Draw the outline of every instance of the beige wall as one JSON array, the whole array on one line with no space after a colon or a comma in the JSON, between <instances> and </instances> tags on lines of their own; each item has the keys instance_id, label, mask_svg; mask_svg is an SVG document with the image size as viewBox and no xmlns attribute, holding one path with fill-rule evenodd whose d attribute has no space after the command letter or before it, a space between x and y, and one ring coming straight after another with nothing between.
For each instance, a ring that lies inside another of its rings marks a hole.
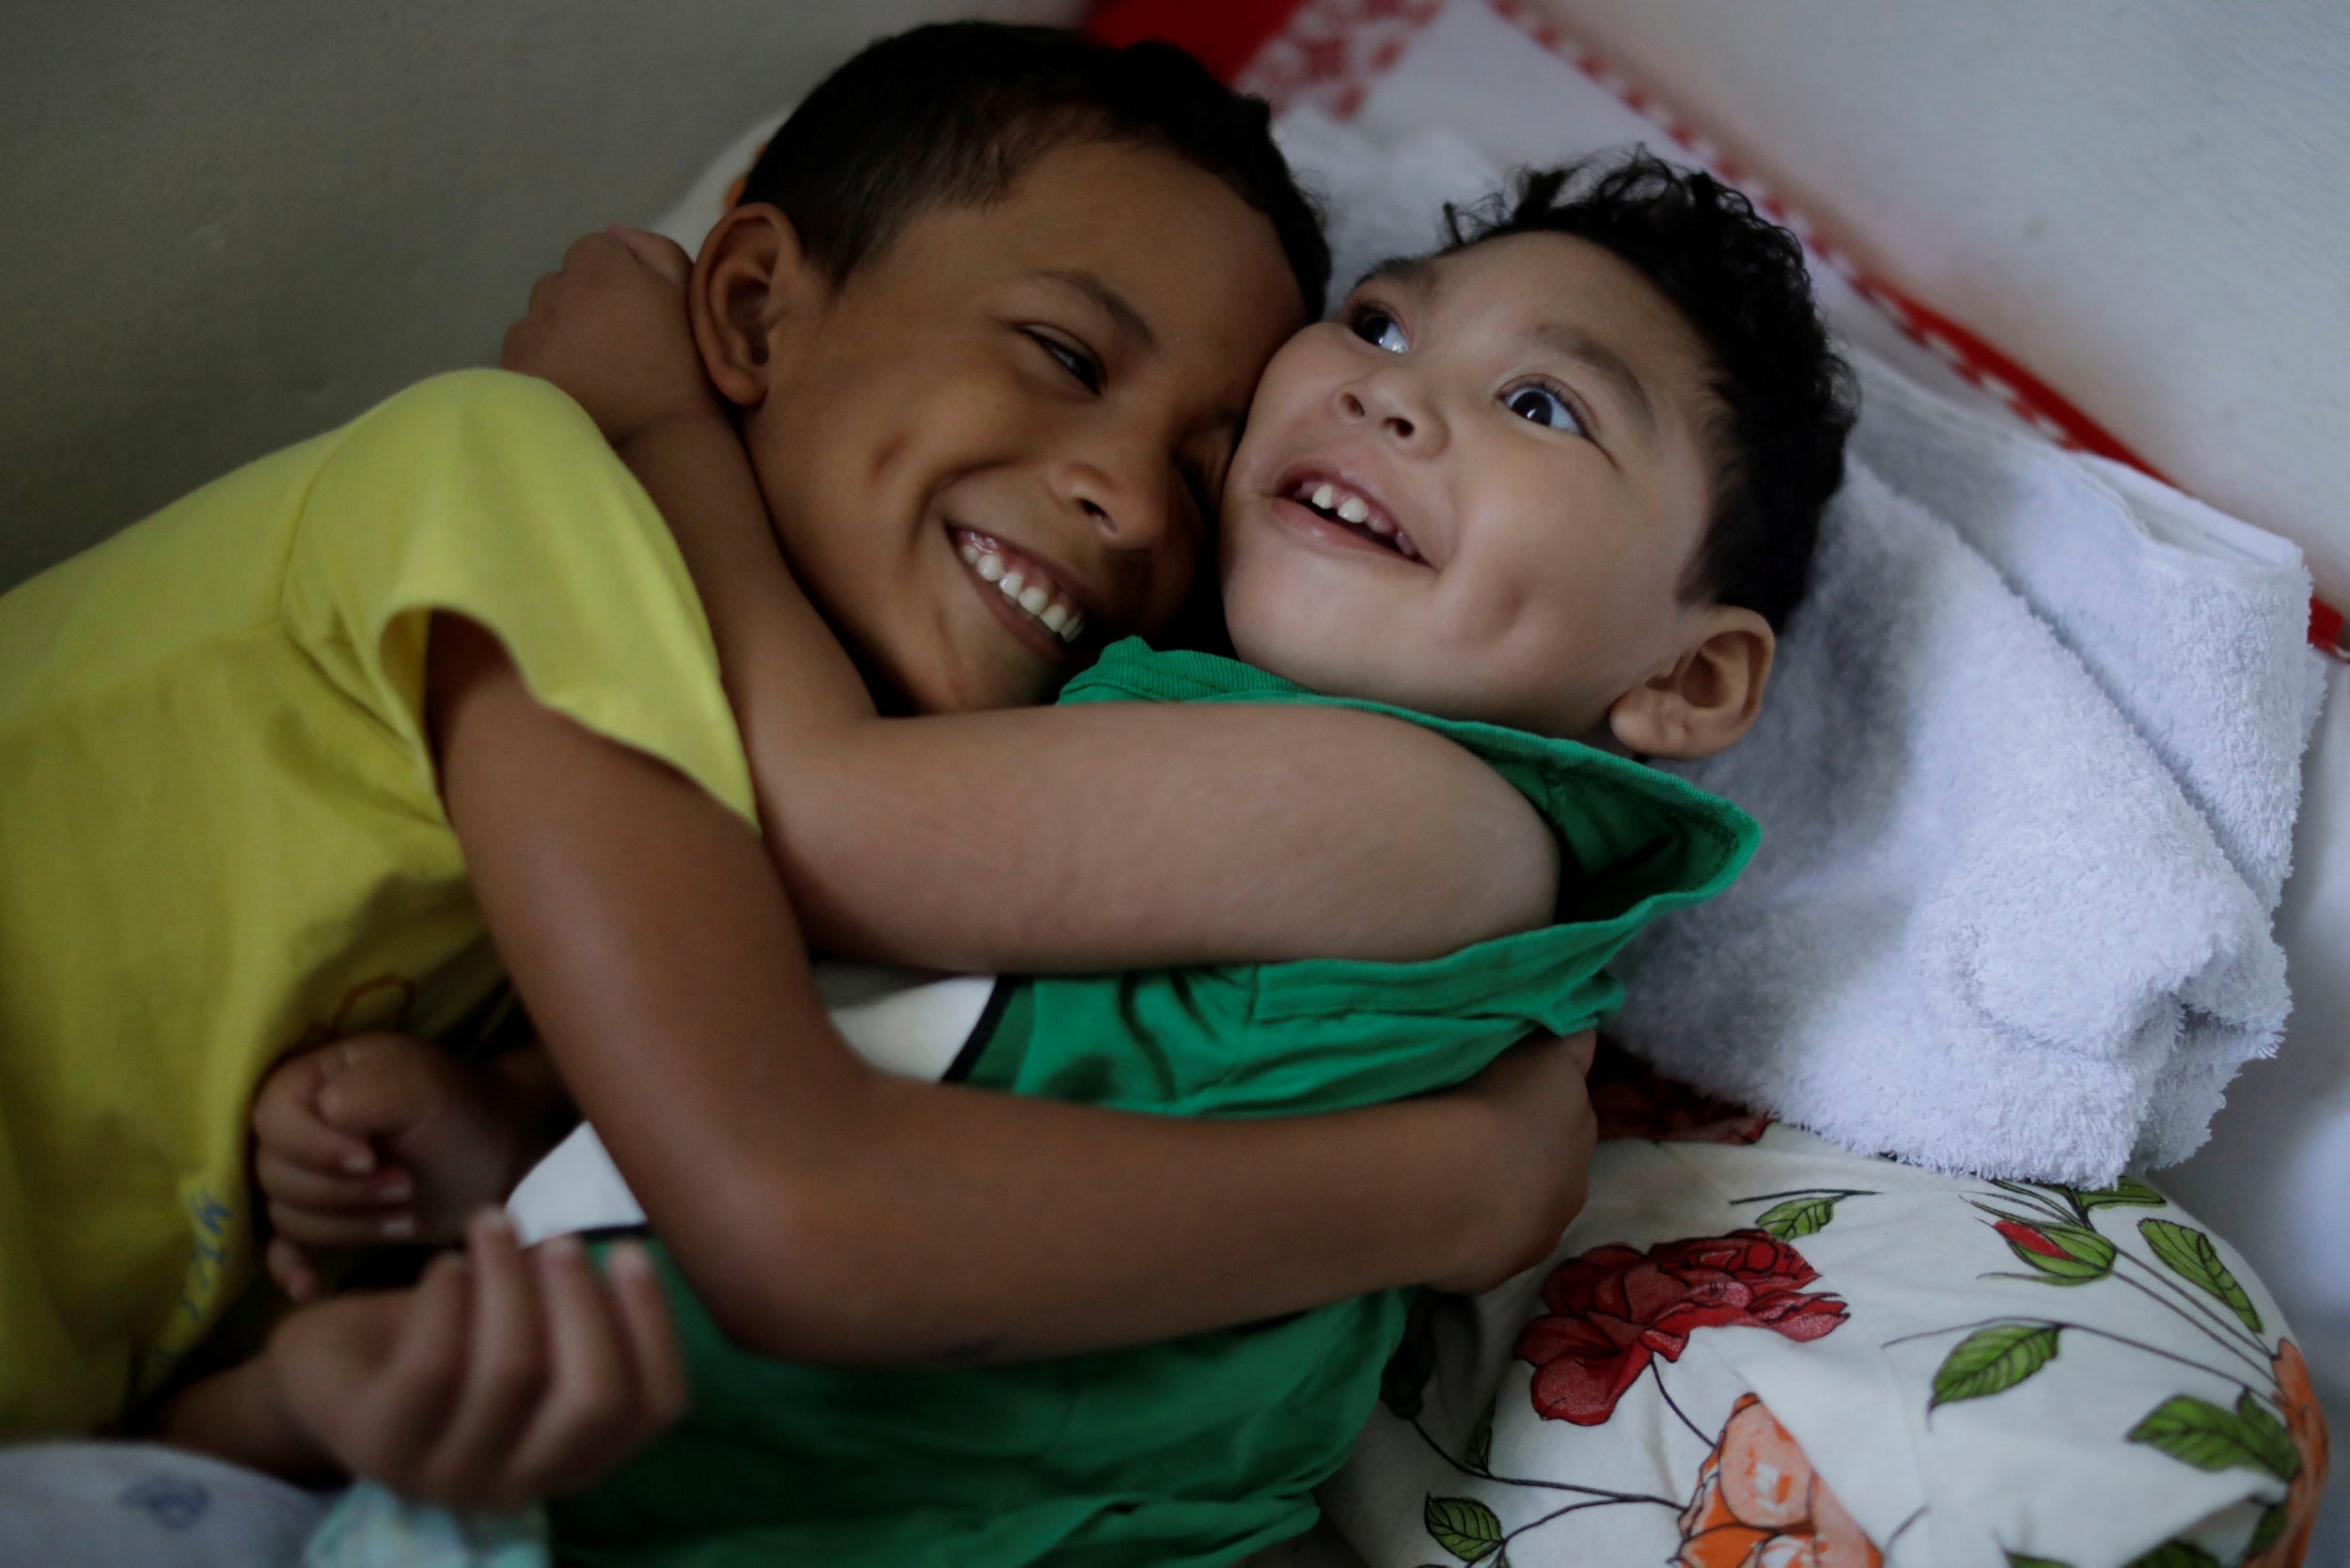
<instances>
[{"instance_id":1,"label":"beige wall","mask_svg":"<svg viewBox=\"0 0 2350 1568\"><path fill-rule=\"evenodd\" d=\"M2218 5L2200 0L1548 0L1569 24L1805 197L1888 277L2005 347L2195 494L2301 541L2327 595L2350 604L2350 7L2337 0Z\"/></svg>"},{"instance_id":2,"label":"beige wall","mask_svg":"<svg viewBox=\"0 0 2350 1568\"><path fill-rule=\"evenodd\" d=\"M329 427L420 375L494 358L504 325L572 237L608 221L654 218L715 150L760 114L791 100L867 38L949 11L1069 20L1081 0L887 0L855 5L772 0L400 0L385 6L292 0L0 0L0 588L18 580L243 461Z\"/></svg>"}]
</instances>

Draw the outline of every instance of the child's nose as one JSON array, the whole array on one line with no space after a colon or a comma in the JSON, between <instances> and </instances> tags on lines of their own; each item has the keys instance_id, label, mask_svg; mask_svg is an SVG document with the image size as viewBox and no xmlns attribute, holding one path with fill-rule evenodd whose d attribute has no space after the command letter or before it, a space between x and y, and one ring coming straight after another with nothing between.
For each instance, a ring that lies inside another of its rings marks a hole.
<instances>
[{"instance_id":1,"label":"child's nose","mask_svg":"<svg viewBox=\"0 0 2350 1568\"><path fill-rule=\"evenodd\" d=\"M1442 446L1445 432L1442 421L1402 376L1382 372L1340 387L1337 400L1340 415L1348 421L1375 423L1381 434L1411 451L1424 455Z\"/></svg>"},{"instance_id":2,"label":"child's nose","mask_svg":"<svg viewBox=\"0 0 2350 1568\"><path fill-rule=\"evenodd\" d=\"M1067 498L1078 508L1104 543L1114 551L1148 551L1157 548L1170 526L1170 509L1162 486L1144 471L1145 463L1130 459L1073 463L1066 470L1063 488Z\"/></svg>"},{"instance_id":3,"label":"child's nose","mask_svg":"<svg viewBox=\"0 0 2350 1568\"><path fill-rule=\"evenodd\" d=\"M1409 416L1401 413L1391 412L1378 416L1382 428L1388 433L1406 440L1417 432L1417 428ZM1351 390L1341 395L1341 406L1350 418L1368 419L1373 417L1366 404L1358 395Z\"/></svg>"}]
</instances>

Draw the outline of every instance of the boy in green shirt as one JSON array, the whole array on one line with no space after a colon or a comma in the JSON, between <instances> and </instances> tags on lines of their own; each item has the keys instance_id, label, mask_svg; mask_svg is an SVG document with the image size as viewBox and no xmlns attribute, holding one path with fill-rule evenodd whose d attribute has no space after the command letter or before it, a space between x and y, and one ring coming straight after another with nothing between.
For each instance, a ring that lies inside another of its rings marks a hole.
<instances>
[{"instance_id":1,"label":"boy in green shirt","mask_svg":"<svg viewBox=\"0 0 2350 1568\"><path fill-rule=\"evenodd\" d=\"M1231 642L1247 663L1120 645L1030 729L1042 737L1100 701L1181 703L1208 745L1230 707L1274 705L1293 725L1332 710L1369 710L1445 737L1492 765L1557 836L1558 896L1528 928L1417 964L1319 957L1040 978L1012 984L974 1041L967 1080L986 1087L1188 1116L1339 1109L1458 1082L1529 1029L1577 1030L1606 1019L1619 999L1601 965L1647 917L1720 890L1752 850L1753 825L1733 808L1610 752L1695 758L1735 741L1758 711L1778 626L1799 594L1819 510L1839 478L1849 395L1816 319L1794 243L1713 182L1638 160L1546 175L1443 254L1383 268L1356 289L1341 319L1302 332L1274 359L1226 479L1221 571ZM682 1429L556 1513L562 1549L588 1560L679 1562L837 1559L918 1562L1220 1563L1310 1523L1309 1490L1344 1458L1401 1324L1392 1292L1222 1332L1068 1361L978 1372L852 1373L744 1356L680 1292L697 1403ZM966 528L956 541L970 573L1051 634L1059 574L990 536ZM689 281L697 329L729 266L723 225ZM677 528L711 497L653 486ZM736 689L750 729L760 694Z\"/></svg>"}]
</instances>

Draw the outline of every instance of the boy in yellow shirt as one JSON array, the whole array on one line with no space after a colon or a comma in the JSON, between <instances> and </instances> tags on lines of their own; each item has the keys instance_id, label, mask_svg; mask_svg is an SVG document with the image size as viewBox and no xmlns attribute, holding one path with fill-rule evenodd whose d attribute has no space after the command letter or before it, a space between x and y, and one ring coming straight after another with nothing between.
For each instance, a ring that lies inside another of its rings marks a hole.
<instances>
[{"instance_id":1,"label":"boy in yellow shirt","mask_svg":"<svg viewBox=\"0 0 2350 1568\"><path fill-rule=\"evenodd\" d=\"M1545 1245L1576 1201L1581 1156L1545 1135L1580 1098L1571 1061L1538 1055L1465 1095L1284 1125L1163 1123L881 1078L830 1034L808 982L805 946L954 967L1065 965L1080 933L1107 964L1265 950L1249 920L1282 926L1284 952L1434 954L1517 922L1547 891L1462 875L1543 835L1480 765L1363 714L1281 723L1281 767L1243 769L1256 716L1233 714L1236 751L1200 755L1193 797L1246 805L1138 843L1102 813L1131 717L1042 743L1013 729L962 732L970 766L874 800L886 751L846 754L766 821L799 907L769 858L721 675L780 650L807 660L810 710L867 692L917 712L1037 700L1068 671L1066 655L1016 635L964 578L952 530L976 525L1050 557L1089 601L1077 653L1175 614L1256 372L1320 301L1322 253L1261 122L1185 60L1015 29L962 28L909 36L932 75L888 134L806 146L764 264L794 290L737 291L717 304L761 494L825 623L753 565L701 579L752 610L709 617L663 520L580 409L546 385L483 371L428 382L343 429L251 465L0 600L0 1435L93 1428L170 1381L254 1272L243 1119L254 1082L278 1056L326 1034L379 1024L456 1038L511 976L557 1068L705 1301L744 1343L771 1355L845 1360L1067 1351L1247 1319L1401 1282L1490 1279ZM657 1304L641 1272L598 1299L572 1254L540 1262L552 1323L605 1322L579 1342L657 1356ZM862 870L884 843L988 894L922 909ZM494 1237L467 1333L493 1338L516 1262ZM630 455L643 472L700 465L702 431L653 430ZM1138 875L1195 889L1142 924L1113 919ZM551 1441L515 1458L526 1492L593 1447ZM1018 855L973 841L971 790L1005 780L979 808ZM1296 869L1271 916L1229 895ZM1321 806L1344 786L1377 831L1329 823ZM274 1394L235 1381L199 1385L215 1403Z\"/></svg>"}]
</instances>

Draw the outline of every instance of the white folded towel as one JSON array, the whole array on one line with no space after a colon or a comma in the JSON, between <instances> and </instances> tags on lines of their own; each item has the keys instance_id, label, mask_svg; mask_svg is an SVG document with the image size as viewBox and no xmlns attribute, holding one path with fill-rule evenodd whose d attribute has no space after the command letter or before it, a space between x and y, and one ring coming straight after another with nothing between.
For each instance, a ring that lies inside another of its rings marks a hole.
<instances>
[{"instance_id":1,"label":"white folded towel","mask_svg":"<svg viewBox=\"0 0 2350 1568\"><path fill-rule=\"evenodd\" d=\"M2124 469L2075 456L1922 391L1895 369L1855 349L1864 394L1849 479L1825 525L1811 595L1791 627L1761 724L1738 747L1684 772L1749 808L1764 825L1762 851L1728 895L1653 927L1625 953L1622 1041L1671 1074L1848 1143L1936 1168L2102 1184L2131 1163L2169 1165L2199 1147L2227 1082L2245 1059L2272 1052L2288 1007L2281 956L2267 927L2288 866L2299 769L2321 690L2318 658L2302 644L2310 583L2295 548ZM1299 112L1279 126L1285 149L1328 203L1340 287L1370 261L1430 245L1442 202L1477 199L1498 177L1479 150L1440 132L1384 149L1357 130Z\"/></svg>"},{"instance_id":2,"label":"white folded towel","mask_svg":"<svg viewBox=\"0 0 2350 1568\"><path fill-rule=\"evenodd\" d=\"M2325 685L2324 662L2307 644L2309 572L2291 542L2238 521L2133 469L2102 459L2064 453L2001 422L1960 409L1863 360L1864 415L1854 447L1904 491L1952 524L2051 627L2167 766L2266 915L2274 916L2290 866L2300 772ZM2229 1082L2244 1060L2272 1051L2282 1018L2280 990L2273 1026L2265 1001L2205 1011L2188 992L2176 1050L2161 1073L2134 1158L2148 1167L2177 1163L2201 1145Z\"/></svg>"},{"instance_id":3,"label":"white folded towel","mask_svg":"<svg viewBox=\"0 0 2350 1568\"><path fill-rule=\"evenodd\" d=\"M2268 931L2269 902L2249 886L2168 765L2076 656L1960 534L1857 458L1824 525L1812 591L1791 627L1762 721L1738 747L1683 771L1745 805L1764 824L1763 849L1730 894L1663 924L1624 956L1629 1002L1618 1029L1627 1044L1672 1074L1867 1150L1942 1169L2104 1184L2128 1163L2170 1164L2199 1145L2226 1078L2246 1058L2272 1051L2288 1006L2281 955ZM2289 823L2297 784L2297 747L2273 755L2264 793L2245 757L2220 776ZM2055 531L2100 527L2120 500L2090 480L2062 506L2043 505L2037 525ZM2235 703L2268 708L2300 737L2301 681L2264 694L2238 680ZM2129 607L2160 622L2166 606L2140 599ZM2256 824L2230 820L2240 841Z\"/></svg>"}]
</instances>

